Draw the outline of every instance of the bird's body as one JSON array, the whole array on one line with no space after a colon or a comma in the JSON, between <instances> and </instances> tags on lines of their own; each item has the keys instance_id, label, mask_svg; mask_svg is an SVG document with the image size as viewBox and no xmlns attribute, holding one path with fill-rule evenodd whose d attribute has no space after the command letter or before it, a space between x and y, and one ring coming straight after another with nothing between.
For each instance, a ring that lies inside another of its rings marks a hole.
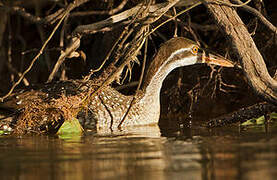
<instances>
[{"instance_id":1,"label":"bird's body","mask_svg":"<svg viewBox=\"0 0 277 180\"><path fill-rule=\"evenodd\" d=\"M177 67L191 65L198 63L208 63L220 65L233 68L233 64L223 58L214 56L207 56L203 53L199 51L198 45L194 42L185 38L178 37L170 40L163 44L152 61L145 76L141 90L136 97L132 96L126 96L109 86L106 87L90 98L86 108L80 108L81 103L89 91L94 85L92 80L85 83L81 81L72 81L60 82L44 86L38 90L27 91L15 94L4 102L0 107L17 110L22 109L19 116L17 116L18 120L13 126L18 126L22 121L24 132L29 130L36 131L40 131L41 127L46 122L40 123L43 119L50 122L48 113L45 109L56 110L53 112L59 112L57 117L51 117L57 120L62 119L64 120L78 114L80 120L85 118L86 125L93 125L99 129L114 129L120 127L153 124L157 124L160 116L160 92L163 81L170 72ZM35 123L29 123L28 120L35 120ZM48 130L48 126L41 129ZM40 115L30 115L31 113Z\"/></svg>"}]
</instances>

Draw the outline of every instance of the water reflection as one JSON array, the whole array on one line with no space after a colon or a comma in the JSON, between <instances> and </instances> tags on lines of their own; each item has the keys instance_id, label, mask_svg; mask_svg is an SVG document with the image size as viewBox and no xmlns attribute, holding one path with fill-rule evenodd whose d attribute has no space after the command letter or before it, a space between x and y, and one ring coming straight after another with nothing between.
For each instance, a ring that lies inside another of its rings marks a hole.
<instances>
[{"instance_id":1,"label":"water reflection","mask_svg":"<svg viewBox=\"0 0 277 180\"><path fill-rule=\"evenodd\" d=\"M114 132L109 134L91 134L71 139L61 139L57 137L47 137L43 136L15 138L17 137L4 137L0 138L0 171L1 179L84 179L186 179L255 179L259 178L268 179L274 179L277 174L275 170L277 166L277 126L271 126L266 134L264 127L255 128L251 128L241 131L236 127L223 128L211 131L206 129L200 128L190 129L192 128L162 127L153 126L151 127L141 127L135 131Z\"/></svg>"}]
</instances>

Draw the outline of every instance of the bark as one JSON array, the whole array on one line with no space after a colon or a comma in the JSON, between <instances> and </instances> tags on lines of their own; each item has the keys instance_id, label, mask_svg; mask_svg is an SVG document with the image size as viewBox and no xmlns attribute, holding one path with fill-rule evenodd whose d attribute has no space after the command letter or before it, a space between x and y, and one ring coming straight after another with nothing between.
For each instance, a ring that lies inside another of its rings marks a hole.
<instances>
[{"instance_id":1,"label":"bark","mask_svg":"<svg viewBox=\"0 0 277 180\"><path fill-rule=\"evenodd\" d=\"M228 6L209 3L214 1L212 0L205 0L205 5L213 16L217 24L225 35L230 39L235 50L236 51L245 74L248 80L249 84L260 97L269 102L277 105L277 81L272 78L269 74L265 63L254 42L246 27L234 9ZM221 0L228 3L229 3L229 0Z\"/></svg>"}]
</instances>

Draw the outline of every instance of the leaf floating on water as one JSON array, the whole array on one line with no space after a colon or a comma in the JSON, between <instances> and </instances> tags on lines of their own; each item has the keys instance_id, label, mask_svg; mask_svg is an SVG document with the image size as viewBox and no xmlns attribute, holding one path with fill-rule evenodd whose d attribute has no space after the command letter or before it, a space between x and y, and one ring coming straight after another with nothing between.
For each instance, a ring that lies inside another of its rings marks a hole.
<instances>
[{"instance_id":1,"label":"leaf floating on water","mask_svg":"<svg viewBox=\"0 0 277 180\"><path fill-rule=\"evenodd\" d=\"M74 118L73 119L69 121L65 121L58 131L57 133L61 139L74 139L74 137L80 137L82 135L83 129L78 120L79 119Z\"/></svg>"},{"instance_id":2,"label":"leaf floating on water","mask_svg":"<svg viewBox=\"0 0 277 180\"><path fill-rule=\"evenodd\" d=\"M0 130L0 135L3 135L5 132L2 130Z\"/></svg>"}]
</instances>

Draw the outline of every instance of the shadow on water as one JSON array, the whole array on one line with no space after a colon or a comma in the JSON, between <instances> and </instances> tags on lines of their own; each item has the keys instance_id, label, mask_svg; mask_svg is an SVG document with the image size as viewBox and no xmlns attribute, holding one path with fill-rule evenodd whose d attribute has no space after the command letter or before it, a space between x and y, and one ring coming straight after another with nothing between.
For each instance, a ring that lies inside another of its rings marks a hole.
<instances>
[{"instance_id":1,"label":"shadow on water","mask_svg":"<svg viewBox=\"0 0 277 180\"><path fill-rule=\"evenodd\" d=\"M224 179L274 179L277 175L277 163L276 159L277 155L277 124L272 124L266 132L264 126L252 127L242 130L236 126L232 127L208 130L197 126L190 128L176 124L161 123L160 126L141 127L132 131L101 135L97 134L88 134L84 136L77 136L70 138L64 138L44 136L26 137L12 137L4 136L0 138L0 179L7 179L112 179Z\"/></svg>"}]
</instances>

